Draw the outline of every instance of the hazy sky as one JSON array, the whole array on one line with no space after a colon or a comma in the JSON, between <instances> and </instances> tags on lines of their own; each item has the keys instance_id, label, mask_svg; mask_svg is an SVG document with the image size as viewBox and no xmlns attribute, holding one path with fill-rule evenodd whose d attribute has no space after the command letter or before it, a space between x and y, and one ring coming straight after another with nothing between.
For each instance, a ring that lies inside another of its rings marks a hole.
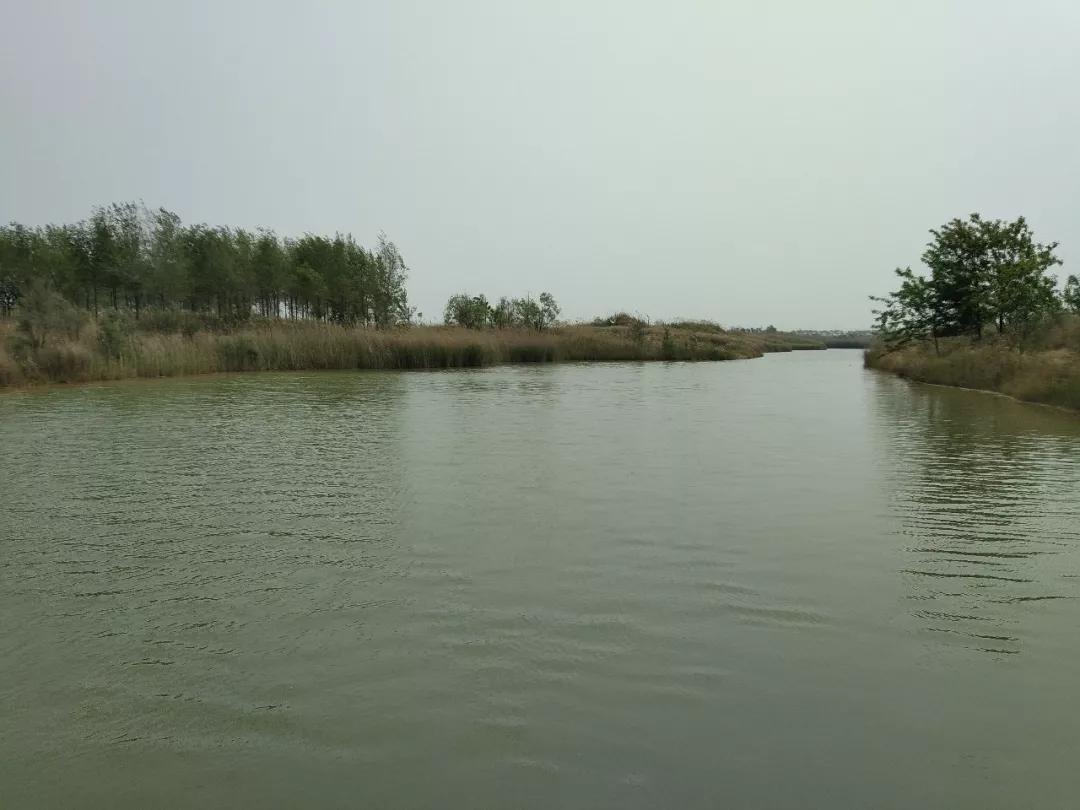
<instances>
[{"instance_id":1,"label":"hazy sky","mask_svg":"<svg viewBox=\"0 0 1080 810\"><path fill-rule=\"evenodd\" d=\"M869 324L868 294L891 289L891 268L917 261L929 227L976 210L995 217L1027 216L1040 239L1060 241L1067 269L1080 255L1080 7L1074 0L816 0L763 1L409 0L362 2L0 0L0 219L38 224L81 219L97 204L134 198L173 209L189 222L272 227L282 234L349 231L368 244L382 228L398 243L411 268L410 297L429 319L452 292L482 292L490 297L551 290L572 319L623 309L657 317L702 316L728 324L855 328Z\"/></svg>"}]
</instances>

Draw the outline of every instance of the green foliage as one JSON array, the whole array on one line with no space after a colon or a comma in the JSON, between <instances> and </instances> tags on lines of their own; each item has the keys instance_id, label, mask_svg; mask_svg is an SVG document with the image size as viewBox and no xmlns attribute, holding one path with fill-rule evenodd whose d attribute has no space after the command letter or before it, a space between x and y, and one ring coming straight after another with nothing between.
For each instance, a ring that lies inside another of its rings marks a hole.
<instances>
[{"instance_id":1,"label":"green foliage","mask_svg":"<svg viewBox=\"0 0 1080 810\"><path fill-rule=\"evenodd\" d=\"M118 359L129 349L132 332L132 325L129 319L121 313L113 312L99 322L97 339L100 350L106 357Z\"/></svg>"},{"instance_id":2,"label":"green foliage","mask_svg":"<svg viewBox=\"0 0 1080 810\"><path fill-rule=\"evenodd\" d=\"M69 225L30 228L16 223L0 228L0 314L9 313L35 282L45 284L72 303L98 315L103 308L131 313L139 320L148 313L183 310L215 317L235 326L254 316L393 326L410 318L405 285L408 270L397 246L381 233L375 251L360 247L349 234L326 237L308 234L296 240L280 239L270 230L249 231L198 224L184 227L177 215L164 209L151 210L137 203L123 203L95 209L87 220Z\"/></svg>"},{"instance_id":3,"label":"green foliage","mask_svg":"<svg viewBox=\"0 0 1080 810\"><path fill-rule=\"evenodd\" d=\"M473 296L466 293L456 294L449 299L444 310L444 323L472 329L479 329L491 326L497 328L521 327L542 331L553 326L561 310L551 293L543 292L538 300L528 297L511 300L503 297L493 308L484 295Z\"/></svg>"},{"instance_id":4,"label":"green foliage","mask_svg":"<svg viewBox=\"0 0 1080 810\"><path fill-rule=\"evenodd\" d=\"M492 325L496 328L502 329L514 326L514 306L512 301L505 297L501 297L498 302L491 310L490 317Z\"/></svg>"},{"instance_id":5,"label":"green foliage","mask_svg":"<svg viewBox=\"0 0 1080 810\"><path fill-rule=\"evenodd\" d=\"M1075 314L1080 314L1080 279L1075 275L1070 275L1066 282L1062 297L1065 308L1069 311Z\"/></svg>"},{"instance_id":6,"label":"green foliage","mask_svg":"<svg viewBox=\"0 0 1080 810\"><path fill-rule=\"evenodd\" d=\"M553 326L562 310L550 292L542 292L539 297L539 305L540 311L537 326L538 331L542 331L547 326Z\"/></svg>"},{"instance_id":7,"label":"green foliage","mask_svg":"<svg viewBox=\"0 0 1080 810\"><path fill-rule=\"evenodd\" d=\"M900 288L885 298L871 298L883 306L876 312L876 332L889 346L897 347L916 341L959 335L981 337L987 326L1022 343L1046 318L1062 307L1049 269L1061 262L1054 254L1058 243L1038 244L1023 217L1011 222L985 219L974 213L966 220L955 219L931 233L933 237L921 258L930 271L929 278L917 275L909 268L895 271L901 280Z\"/></svg>"},{"instance_id":8,"label":"green foliage","mask_svg":"<svg viewBox=\"0 0 1080 810\"><path fill-rule=\"evenodd\" d=\"M530 296L523 298L515 299L512 303L515 323L525 327L541 331L553 325L561 311L553 296L549 292L540 293L539 300L534 299Z\"/></svg>"},{"instance_id":9,"label":"green foliage","mask_svg":"<svg viewBox=\"0 0 1080 810\"><path fill-rule=\"evenodd\" d=\"M542 312L539 303L530 296L523 298L514 299L512 303L515 323L524 327L542 330Z\"/></svg>"},{"instance_id":10,"label":"green foliage","mask_svg":"<svg viewBox=\"0 0 1080 810\"><path fill-rule=\"evenodd\" d=\"M612 315L604 317L597 317L592 321L592 325L597 326L619 326L630 327L639 324L643 324L647 322L643 319L625 312L618 312Z\"/></svg>"},{"instance_id":11,"label":"green foliage","mask_svg":"<svg viewBox=\"0 0 1080 810\"><path fill-rule=\"evenodd\" d=\"M916 276L910 268L898 269L894 272L901 280L901 287L887 298L871 298L884 306L876 312L876 332L887 342L893 345L902 345L914 340L919 340L929 335L936 336L941 334L940 314L935 296L933 283L922 276Z\"/></svg>"},{"instance_id":12,"label":"green foliage","mask_svg":"<svg viewBox=\"0 0 1080 810\"><path fill-rule=\"evenodd\" d=\"M2 267L0 269L0 288L0 316L9 316L13 311L18 301L20 291L13 274L3 272Z\"/></svg>"},{"instance_id":13,"label":"green foliage","mask_svg":"<svg viewBox=\"0 0 1080 810\"><path fill-rule=\"evenodd\" d=\"M455 325L472 329L478 329L483 328L493 321L493 310L489 303L484 295L471 296L466 293L451 296L446 305L444 315L444 322L448 325Z\"/></svg>"}]
</instances>

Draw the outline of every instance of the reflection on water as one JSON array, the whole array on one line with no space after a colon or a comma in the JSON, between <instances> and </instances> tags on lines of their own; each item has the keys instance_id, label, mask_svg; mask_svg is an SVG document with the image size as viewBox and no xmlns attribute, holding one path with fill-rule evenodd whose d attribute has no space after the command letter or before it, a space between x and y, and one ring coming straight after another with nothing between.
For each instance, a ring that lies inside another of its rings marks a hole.
<instances>
[{"instance_id":1,"label":"reflection on water","mask_svg":"<svg viewBox=\"0 0 1080 810\"><path fill-rule=\"evenodd\" d=\"M880 439L891 463L892 511L910 563L902 572L912 600L912 615L930 631L951 634L962 645L996 654L1016 654L1024 650L1026 603L1080 598L1080 422L1074 415L1019 404L1000 397L922 386L911 386L882 378L876 391Z\"/></svg>"},{"instance_id":2,"label":"reflection on water","mask_svg":"<svg viewBox=\"0 0 1080 810\"><path fill-rule=\"evenodd\" d=\"M1070 711L1080 670L1076 636L1080 590L1080 418L981 395L915 386L861 369L859 353L831 351L727 363L521 367L439 373L250 375L49 390L0 397L0 805L18 807L275 806L500 807L1073 807L1080 717Z\"/></svg>"}]
</instances>

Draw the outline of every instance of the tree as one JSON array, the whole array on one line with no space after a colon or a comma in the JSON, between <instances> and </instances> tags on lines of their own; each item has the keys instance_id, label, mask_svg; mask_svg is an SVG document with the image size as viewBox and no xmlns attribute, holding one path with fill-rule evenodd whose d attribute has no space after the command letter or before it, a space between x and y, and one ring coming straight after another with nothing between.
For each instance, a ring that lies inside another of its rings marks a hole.
<instances>
[{"instance_id":1,"label":"tree","mask_svg":"<svg viewBox=\"0 0 1080 810\"><path fill-rule=\"evenodd\" d=\"M147 300L163 309L171 303L183 298L189 281L182 243L183 231L180 216L163 208L146 214L149 223L148 270L146 282Z\"/></svg>"},{"instance_id":2,"label":"tree","mask_svg":"<svg viewBox=\"0 0 1080 810\"><path fill-rule=\"evenodd\" d=\"M390 241L385 233L380 232L378 239L378 247L374 257L376 287L373 304L373 313L376 326L386 326L408 321L409 315L405 285L408 273L408 269L396 245Z\"/></svg>"},{"instance_id":3,"label":"tree","mask_svg":"<svg viewBox=\"0 0 1080 810\"><path fill-rule=\"evenodd\" d=\"M268 229L253 231L201 224L184 226L177 215L164 209L151 210L140 203L121 203L95 208L86 222L35 228L14 223L0 229L0 313L10 312L32 284L40 282L75 305L98 314L102 305L137 317L146 307L161 310L181 308L238 321L253 316L327 319L342 323L359 323L391 326L413 318L405 287L408 269L397 246L381 233L375 251L364 249L348 233L330 237L308 234L296 240L282 239Z\"/></svg>"},{"instance_id":4,"label":"tree","mask_svg":"<svg viewBox=\"0 0 1080 810\"><path fill-rule=\"evenodd\" d=\"M1044 314L1057 309L1056 280L1047 273L1054 266L1062 263L1054 254L1057 243L1047 245L1037 244L1024 218L1020 217L1014 222L982 222L988 256L991 315L1000 335L1008 330L1024 331Z\"/></svg>"},{"instance_id":5,"label":"tree","mask_svg":"<svg viewBox=\"0 0 1080 810\"><path fill-rule=\"evenodd\" d=\"M548 292L544 292L539 295L540 315L537 327L540 332L546 326L550 326L554 324L561 311L553 296Z\"/></svg>"},{"instance_id":6,"label":"tree","mask_svg":"<svg viewBox=\"0 0 1080 810\"><path fill-rule=\"evenodd\" d=\"M444 311L444 322L448 325L456 325L467 328L478 329L485 327L492 321L492 309L484 295L471 296L465 293L452 296L448 301Z\"/></svg>"},{"instance_id":7,"label":"tree","mask_svg":"<svg viewBox=\"0 0 1080 810\"><path fill-rule=\"evenodd\" d=\"M1080 279L1075 275L1070 275L1067 279L1062 297L1063 303L1066 308L1073 313L1080 314Z\"/></svg>"},{"instance_id":8,"label":"tree","mask_svg":"<svg viewBox=\"0 0 1080 810\"><path fill-rule=\"evenodd\" d=\"M873 298L884 307L874 312L878 317L877 331L889 344L898 345L917 339L957 335L971 335L981 339L985 325L994 325L999 333L1022 338L1045 316L1057 310L1060 304L1049 269L1061 261L1053 254L1058 244L1037 244L1024 218L1011 222L984 219L975 213L966 220L954 219L931 233L933 237L921 258L930 271L929 279L914 274L910 269L896 271L902 281L901 288L885 298Z\"/></svg>"},{"instance_id":9,"label":"tree","mask_svg":"<svg viewBox=\"0 0 1080 810\"><path fill-rule=\"evenodd\" d=\"M491 324L497 328L506 328L514 326L515 316L514 303L506 297L501 297L496 305L492 308L491 315Z\"/></svg>"},{"instance_id":10,"label":"tree","mask_svg":"<svg viewBox=\"0 0 1080 810\"><path fill-rule=\"evenodd\" d=\"M937 292L933 282L914 274L910 268L898 269L894 272L902 281L900 288L885 298L871 298L882 305L882 309L873 311L876 316L876 331L889 345L900 346L910 342L930 338L934 340L936 346L941 327L939 321Z\"/></svg>"},{"instance_id":11,"label":"tree","mask_svg":"<svg viewBox=\"0 0 1080 810\"><path fill-rule=\"evenodd\" d=\"M540 305L530 296L524 298L514 299L512 303L515 322L528 328L541 329L543 324Z\"/></svg>"},{"instance_id":12,"label":"tree","mask_svg":"<svg viewBox=\"0 0 1080 810\"><path fill-rule=\"evenodd\" d=\"M1012 222L984 219L978 214L971 214L968 220L954 219L938 230L930 231L934 237L921 258L930 270L937 294L938 313L946 334L973 334L981 337L984 326L994 323L999 333L1005 333L1010 326L1017 326L1054 305L1054 281L1046 272L1061 261L1054 255L1057 243L1046 245L1036 243L1024 217Z\"/></svg>"}]
</instances>

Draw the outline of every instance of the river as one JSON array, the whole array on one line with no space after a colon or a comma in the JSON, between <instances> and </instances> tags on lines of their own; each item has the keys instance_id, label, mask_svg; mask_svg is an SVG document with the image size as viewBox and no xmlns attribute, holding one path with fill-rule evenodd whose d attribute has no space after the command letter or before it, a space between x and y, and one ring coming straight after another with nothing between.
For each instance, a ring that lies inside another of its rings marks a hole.
<instances>
[{"instance_id":1,"label":"river","mask_svg":"<svg viewBox=\"0 0 1080 810\"><path fill-rule=\"evenodd\" d=\"M859 351L828 351L723 363L523 366L453 372L258 374L57 388L0 395L0 805L5 807L812 808L1072 808L1080 802L1080 417L983 394L915 385L862 368Z\"/></svg>"}]
</instances>

